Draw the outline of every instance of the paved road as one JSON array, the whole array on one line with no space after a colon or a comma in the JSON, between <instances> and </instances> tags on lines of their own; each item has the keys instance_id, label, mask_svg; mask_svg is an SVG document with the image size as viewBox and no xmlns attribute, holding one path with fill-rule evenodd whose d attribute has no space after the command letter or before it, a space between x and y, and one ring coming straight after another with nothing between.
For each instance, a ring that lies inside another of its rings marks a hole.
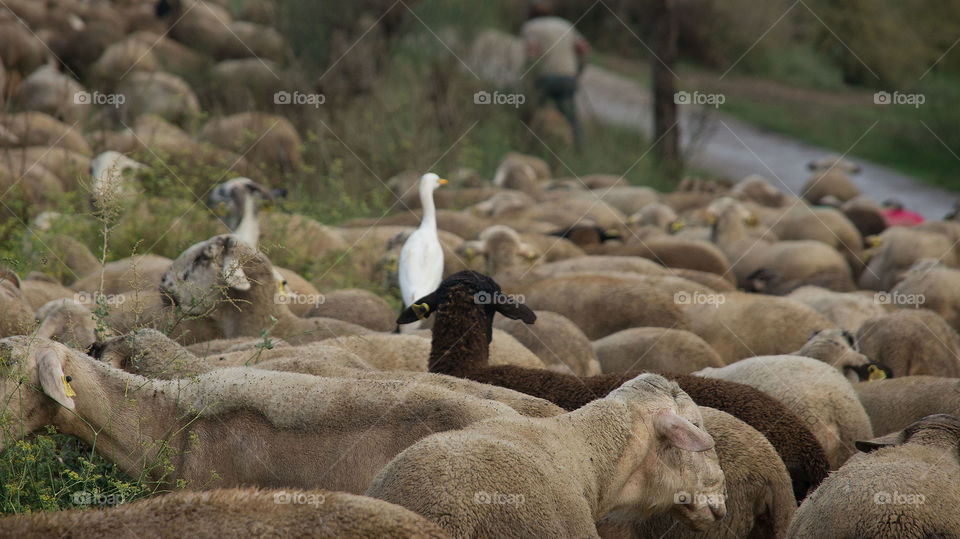
<instances>
[{"instance_id":1,"label":"paved road","mask_svg":"<svg viewBox=\"0 0 960 539\"><path fill-rule=\"evenodd\" d=\"M790 137L764 131L752 125L722 113L687 105L681 107L681 126L684 150L690 162L699 168L715 171L736 180L751 174L761 174L786 191L798 193L809 176L806 163L828 154L837 152L799 141ZM652 131L652 109L649 88L630 79L596 66L590 66L584 71L578 103L582 113L602 123L640 129L649 135ZM879 201L896 198L906 206L930 219L939 219L952 209L953 203L960 195L931 186L884 166L857 158L852 158L863 170L853 178L863 192ZM518 74L518 55L522 60L523 48L518 39L506 34L489 32L484 34L486 53L477 50L475 46L472 63L480 76L502 85Z\"/></svg>"}]
</instances>

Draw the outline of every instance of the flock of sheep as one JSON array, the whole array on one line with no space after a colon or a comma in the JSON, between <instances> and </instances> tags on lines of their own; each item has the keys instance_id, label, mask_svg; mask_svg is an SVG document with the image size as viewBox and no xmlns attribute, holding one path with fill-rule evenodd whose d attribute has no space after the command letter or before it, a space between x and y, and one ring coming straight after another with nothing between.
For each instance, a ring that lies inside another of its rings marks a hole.
<instances>
[{"instance_id":1,"label":"flock of sheep","mask_svg":"<svg viewBox=\"0 0 960 539\"><path fill-rule=\"evenodd\" d=\"M0 117L0 189L16 191L32 208L29 228L43 236L69 270L66 277L0 270L3 448L50 425L87 443L124 472L169 493L114 507L0 518L0 537L95 536L554 537L960 537L960 222L954 219L891 227L882 207L857 191L853 164L834 156L812 163L810 180L799 198L754 175L735 183L689 178L668 194L628 184L619 176L561 177L537 157L507 154L491 180L461 169L447 182L435 174L403 173L386 183L406 211L331 227L302 215L259 211L283 196L262 173L302 168L300 135L285 118L256 111L214 117L198 128L199 101L185 81L165 71L170 65L215 60L215 77L264 80L286 54L283 37L270 26L270 2L247 2L238 21L220 1L3 1L0 17L0 82L15 111ZM101 265L84 243L58 231L49 202L66 193L85 192L97 212L116 206L142 220L140 175L148 167L129 156L146 149L176 160L227 162L235 178L205 186L217 235L199 237L174 260L147 253ZM319 290L295 271L272 264L263 245L294 245L314 260L349 256L345 270L400 289L404 309L398 314L383 297L363 289ZM90 114L119 114L125 128L84 131L78 124ZM99 91L126 96L117 106L89 107Z\"/></svg>"}]
</instances>

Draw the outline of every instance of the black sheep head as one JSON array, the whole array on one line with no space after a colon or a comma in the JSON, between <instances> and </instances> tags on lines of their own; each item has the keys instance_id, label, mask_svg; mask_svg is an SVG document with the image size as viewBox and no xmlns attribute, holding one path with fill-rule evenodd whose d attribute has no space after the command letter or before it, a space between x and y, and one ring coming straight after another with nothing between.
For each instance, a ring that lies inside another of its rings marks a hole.
<instances>
[{"instance_id":1,"label":"black sheep head","mask_svg":"<svg viewBox=\"0 0 960 539\"><path fill-rule=\"evenodd\" d=\"M519 319L528 324L534 324L536 315L513 296L504 294L500 286L490 277L471 270L464 270L448 277L442 281L436 291L416 301L404 310L397 320L397 324L407 324L426 318L442 309L447 314L465 311L481 311L484 317L488 344L492 339L492 326L494 315L498 312L511 319Z\"/></svg>"}]
</instances>

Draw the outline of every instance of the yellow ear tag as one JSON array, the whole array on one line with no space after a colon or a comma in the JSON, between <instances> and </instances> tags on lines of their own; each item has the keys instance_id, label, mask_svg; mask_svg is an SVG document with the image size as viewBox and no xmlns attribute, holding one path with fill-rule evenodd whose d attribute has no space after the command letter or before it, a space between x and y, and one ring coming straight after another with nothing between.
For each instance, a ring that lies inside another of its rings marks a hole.
<instances>
[{"instance_id":1,"label":"yellow ear tag","mask_svg":"<svg viewBox=\"0 0 960 539\"><path fill-rule=\"evenodd\" d=\"M412 310L419 320L425 319L427 314L429 311L429 305L425 303L417 304L415 303L411 305Z\"/></svg>"},{"instance_id":2,"label":"yellow ear tag","mask_svg":"<svg viewBox=\"0 0 960 539\"><path fill-rule=\"evenodd\" d=\"M77 395L70 385L68 381L66 376L62 376L62 380L65 389L65 393L67 397L76 397Z\"/></svg>"},{"instance_id":3,"label":"yellow ear tag","mask_svg":"<svg viewBox=\"0 0 960 539\"><path fill-rule=\"evenodd\" d=\"M870 365L868 368L868 381L877 381L886 379L887 376L885 372L874 365Z\"/></svg>"},{"instance_id":4,"label":"yellow ear tag","mask_svg":"<svg viewBox=\"0 0 960 539\"><path fill-rule=\"evenodd\" d=\"M746 220L746 224L750 227L755 227L758 223L757 217L755 215L751 214Z\"/></svg>"},{"instance_id":5,"label":"yellow ear tag","mask_svg":"<svg viewBox=\"0 0 960 539\"><path fill-rule=\"evenodd\" d=\"M670 228L672 232L677 232L681 230L685 227L685 223L680 220L676 220L670 223Z\"/></svg>"},{"instance_id":6,"label":"yellow ear tag","mask_svg":"<svg viewBox=\"0 0 960 539\"><path fill-rule=\"evenodd\" d=\"M717 217L714 213L710 212L709 211L706 215L706 221L708 225L713 226L717 221Z\"/></svg>"}]
</instances>

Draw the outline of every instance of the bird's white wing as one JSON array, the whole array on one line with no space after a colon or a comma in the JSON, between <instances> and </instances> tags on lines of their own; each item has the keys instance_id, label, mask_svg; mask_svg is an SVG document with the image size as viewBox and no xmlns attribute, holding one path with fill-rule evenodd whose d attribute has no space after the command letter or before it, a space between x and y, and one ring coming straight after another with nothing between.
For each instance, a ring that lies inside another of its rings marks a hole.
<instances>
[{"instance_id":1,"label":"bird's white wing","mask_svg":"<svg viewBox=\"0 0 960 539\"><path fill-rule=\"evenodd\" d=\"M442 278L443 264L443 253L437 235L418 229L409 236L401 251L398 264L398 275L402 298L404 305L408 306L418 299L434 291L439 285Z\"/></svg>"}]
</instances>

